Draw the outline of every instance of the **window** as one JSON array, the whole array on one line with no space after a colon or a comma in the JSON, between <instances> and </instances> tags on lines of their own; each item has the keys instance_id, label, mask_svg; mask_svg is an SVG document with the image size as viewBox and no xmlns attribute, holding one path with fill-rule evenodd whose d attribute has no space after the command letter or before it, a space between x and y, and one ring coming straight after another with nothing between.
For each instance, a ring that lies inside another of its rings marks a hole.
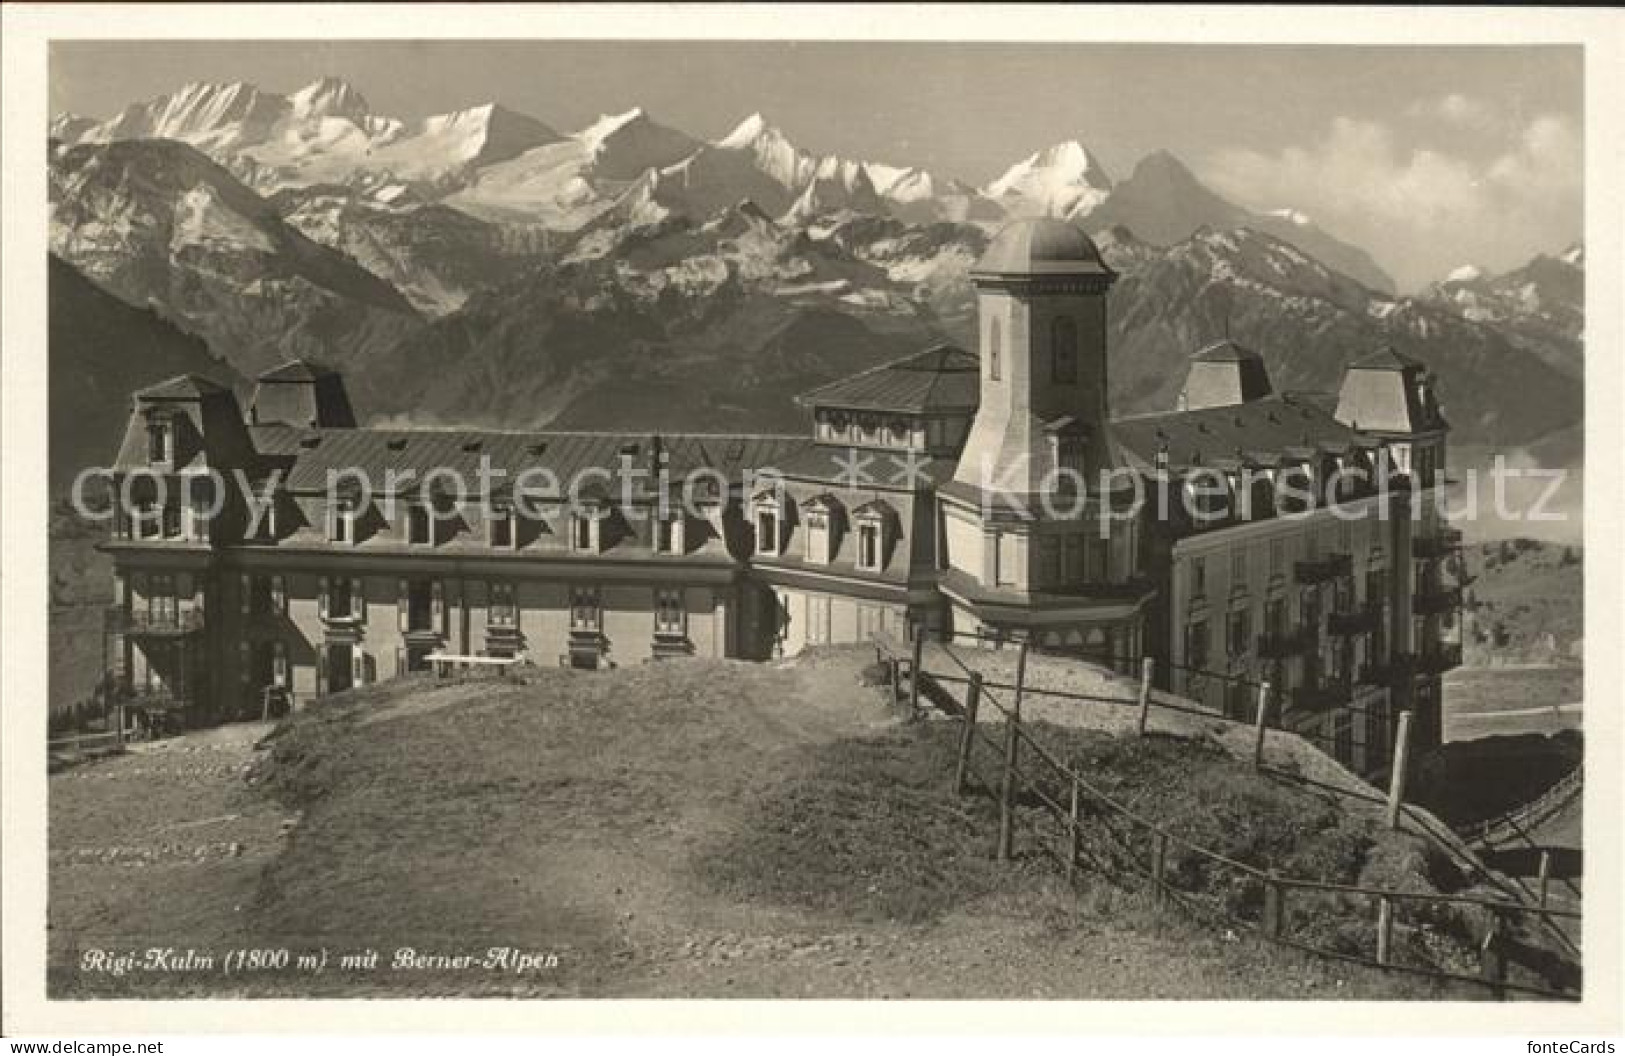
<instances>
[{"instance_id":1,"label":"window","mask_svg":"<svg viewBox=\"0 0 1625 1056\"><path fill-rule=\"evenodd\" d=\"M172 625L177 622L178 605L175 590L175 583L172 575L156 574L150 578L148 586L148 606L149 618L152 623L159 626Z\"/></svg>"},{"instance_id":2,"label":"window","mask_svg":"<svg viewBox=\"0 0 1625 1056\"><path fill-rule=\"evenodd\" d=\"M1193 622L1187 625L1185 645L1185 666L1198 671L1205 670L1208 662L1209 630L1206 620Z\"/></svg>"},{"instance_id":3,"label":"window","mask_svg":"<svg viewBox=\"0 0 1625 1056\"><path fill-rule=\"evenodd\" d=\"M362 619L365 609L364 589L361 579L330 578L322 577L319 584L321 595L321 613L324 618L332 620Z\"/></svg>"},{"instance_id":4,"label":"window","mask_svg":"<svg viewBox=\"0 0 1625 1056\"><path fill-rule=\"evenodd\" d=\"M1078 379L1077 352L1077 336L1076 325L1070 317L1059 317L1052 324L1052 379L1056 384L1076 384Z\"/></svg>"},{"instance_id":5,"label":"window","mask_svg":"<svg viewBox=\"0 0 1625 1056\"><path fill-rule=\"evenodd\" d=\"M571 544L573 549L579 552L595 552L596 519L591 513L583 512L577 512L572 515Z\"/></svg>"},{"instance_id":6,"label":"window","mask_svg":"<svg viewBox=\"0 0 1625 1056\"><path fill-rule=\"evenodd\" d=\"M174 459L174 427L172 422L160 420L150 422L148 426L149 461L154 464L171 464Z\"/></svg>"},{"instance_id":7,"label":"window","mask_svg":"<svg viewBox=\"0 0 1625 1056\"><path fill-rule=\"evenodd\" d=\"M1232 583L1232 589L1244 587L1248 578L1247 561L1247 553L1245 548L1239 547L1232 551L1230 572Z\"/></svg>"},{"instance_id":8,"label":"window","mask_svg":"<svg viewBox=\"0 0 1625 1056\"><path fill-rule=\"evenodd\" d=\"M807 509L806 514L806 546L805 559L812 563L827 564L831 557L831 545L830 514L825 509Z\"/></svg>"},{"instance_id":9,"label":"window","mask_svg":"<svg viewBox=\"0 0 1625 1056\"><path fill-rule=\"evenodd\" d=\"M1195 557L1190 560L1191 580L1191 595L1196 596L1203 596L1206 592L1206 566L1204 557Z\"/></svg>"},{"instance_id":10,"label":"window","mask_svg":"<svg viewBox=\"0 0 1625 1056\"><path fill-rule=\"evenodd\" d=\"M858 569L868 571L879 571L881 566L882 530L879 523L866 523L859 526L858 537Z\"/></svg>"},{"instance_id":11,"label":"window","mask_svg":"<svg viewBox=\"0 0 1625 1056\"><path fill-rule=\"evenodd\" d=\"M1268 600L1265 607L1265 633L1273 637L1279 637L1285 634L1286 626L1286 607L1285 600L1281 598L1273 598Z\"/></svg>"},{"instance_id":12,"label":"window","mask_svg":"<svg viewBox=\"0 0 1625 1056\"><path fill-rule=\"evenodd\" d=\"M682 514L674 511L656 516L654 547L657 553L681 555L687 551L684 536L684 520Z\"/></svg>"},{"instance_id":13,"label":"window","mask_svg":"<svg viewBox=\"0 0 1625 1056\"><path fill-rule=\"evenodd\" d=\"M512 549L517 545L516 520L514 511L509 508L498 507L491 510L489 523L489 544L492 548L503 549Z\"/></svg>"},{"instance_id":14,"label":"window","mask_svg":"<svg viewBox=\"0 0 1625 1056\"><path fill-rule=\"evenodd\" d=\"M1271 575L1278 575L1283 574L1285 561L1285 549L1284 540L1278 538L1270 540L1269 549L1269 567Z\"/></svg>"},{"instance_id":15,"label":"window","mask_svg":"<svg viewBox=\"0 0 1625 1056\"><path fill-rule=\"evenodd\" d=\"M162 509L151 499L138 502L132 510L131 519L132 536L137 539L159 538L162 534Z\"/></svg>"},{"instance_id":16,"label":"window","mask_svg":"<svg viewBox=\"0 0 1625 1056\"><path fill-rule=\"evenodd\" d=\"M1227 654L1233 658L1244 656L1250 651L1251 625L1249 609L1236 609L1229 612L1227 620Z\"/></svg>"},{"instance_id":17,"label":"window","mask_svg":"<svg viewBox=\"0 0 1625 1056\"><path fill-rule=\"evenodd\" d=\"M898 444L904 444L909 440L912 433L911 423L906 419L893 419L887 424L892 442Z\"/></svg>"},{"instance_id":18,"label":"window","mask_svg":"<svg viewBox=\"0 0 1625 1056\"><path fill-rule=\"evenodd\" d=\"M756 546L758 554L773 555L778 553L779 539L779 518L776 510L760 507L757 511L756 526Z\"/></svg>"},{"instance_id":19,"label":"window","mask_svg":"<svg viewBox=\"0 0 1625 1056\"><path fill-rule=\"evenodd\" d=\"M598 588L572 588L571 595L570 627L574 631L599 631L601 627L601 603Z\"/></svg>"},{"instance_id":20,"label":"window","mask_svg":"<svg viewBox=\"0 0 1625 1056\"><path fill-rule=\"evenodd\" d=\"M490 594L488 621L492 626L511 627L516 625L517 610L515 599L515 589L513 583L492 583L489 588Z\"/></svg>"},{"instance_id":21,"label":"window","mask_svg":"<svg viewBox=\"0 0 1625 1056\"><path fill-rule=\"evenodd\" d=\"M341 498L336 500L331 523L330 537L332 542L352 545L356 540L355 534L356 504L354 500Z\"/></svg>"},{"instance_id":22,"label":"window","mask_svg":"<svg viewBox=\"0 0 1625 1056\"><path fill-rule=\"evenodd\" d=\"M682 636L686 634L686 609L684 603L682 590L678 588L658 588L655 593L655 634L667 636Z\"/></svg>"},{"instance_id":23,"label":"window","mask_svg":"<svg viewBox=\"0 0 1625 1056\"><path fill-rule=\"evenodd\" d=\"M990 320L989 337L989 374L990 380L999 381L1001 377L1001 351L1002 336L1000 320L995 317Z\"/></svg>"},{"instance_id":24,"label":"window","mask_svg":"<svg viewBox=\"0 0 1625 1056\"><path fill-rule=\"evenodd\" d=\"M433 545L433 517L431 509L426 502L413 503L408 509L408 543L412 545Z\"/></svg>"},{"instance_id":25,"label":"window","mask_svg":"<svg viewBox=\"0 0 1625 1056\"><path fill-rule=\"evenodd\" d=\"M443 609L443 593L439 582L430 580L400 580L398 601L398 615L401 630L405 632L434 632L438 626Z\"/></svg>"}]
</instances>

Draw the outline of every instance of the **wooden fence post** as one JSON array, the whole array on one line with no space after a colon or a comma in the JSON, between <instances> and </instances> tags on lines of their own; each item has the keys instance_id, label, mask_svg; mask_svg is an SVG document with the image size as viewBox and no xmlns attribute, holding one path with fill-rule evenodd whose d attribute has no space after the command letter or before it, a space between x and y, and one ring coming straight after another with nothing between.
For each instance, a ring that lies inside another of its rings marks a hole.
<instances>
[{"instance_id":1,"label":"wooden fence post","mask_svg":"<svg viewBox=\"0 0 1625 1056\"><path fill-rule=\"evenodd\" d=\"M982 689L983 675L979 672L974 672L970 675L954 781L955 794L961 796L965 794L970 756L974 742L979 705Z\"/></svg>"},{"instance_id":2,"label":"wooden fence post","mask_svg":"<svg viewBox=\"0 0 1625 1056\"><path fill-rule=\"evenodd\" d=\"M1504 996L1503 984L1506 978L1506 960L1503 939L1505 923L1502 913L1496 909L1492 909L1489 925L1481 950L1481 975L1484 980L1492 984L1497 997Z\"/></svg>"},{"instance_id":3,"label":"wooden fence post","mask_svg":"<svg viewBox=\"0 0 1625 1056\"><path fill-rule=\"evenodd\" d=\"M115 744L119 749L123 749L126 743L125 726L125 708L121 702L114 705L113 713L114 725L116 733Z\"/></svg>"},{"instance_id":4,"label":"wooden fence post","mask_svg":"<svg viewBox=\"0 0 1625 1056\"><path fill-rule=\"evenodd\" d=\"M1540 907L1544 909L1548 906L1549 887L1551 864L1551 852L1544 848L1540 853L1538 868L1538 898ZM1550 923L1550 917L1546 921Z\"/></svg>"},{"instance_id":5,"label":"wooden fence post","mask_svg":"<svg viewBox=\"0 0 1625 1056\"><path fill-rule=\"evenodd\" d=\"M924 627L915 625L912 631L912 643L909 698L911 713L917 713L919 709L919 701L924 639Z\"/></svg>"},{"instance_id":6,"label":"wooden fence post","mask_svg":"<svg viewBox=\"0 0 1625 1056\"><path fill-rule=\"evenodd\" d=\"M1165 876L1168 839L1167 833L1159 829L1153 829L1152 877L1154 902L1159 908L1163 906L1166 900Z\"/></svg>"},{"instance_id":7,"label":"wooden fence post","mask_svg":"<svg viewBox=\"0 0 1625 1056\"><path fill-rule=\"evenodd\" d=\"M1137 735L1142 737L1146 734L1150 710L1151 698L1151 687L1155 660L1150 657L1145 657L1142 663L1141 680L1139 690L1139 712L1137 728Z\"/></svg>"},{"instance_id":8,"label":"wooden fence post","mask_svg":"<svg viewBox=\"0 0 1625 1056\"><path fill-rule=\"evenodd\" d=\"M1080 781L1074 773L1071 782L1069 810L1067 867L1066 871L1068 884L1075 882L1080 850L1080 822L1081 814L1080 791Z\"/></svg>"},{"instance_id":9,"label":"wooden fence post","mask_svg":"<svg viewBox=\"0 0 1625 1056\"><path fill-rule=\"evenodd\" d=\"M900 676L901 661L895 657L890 657L888 661L888 680L890 691L890 700L893 705L897 703L901 695Z\"/></svg>"},{"instance_id":10,"label":"wooden fence post","mask_svg":"<svg viewBox=\"0 0 1625 1056\"><path fill-rule=\"evenodd\" d=\"M1391 898L1386 894L1379 896L1378 909L1376 962L1380 965L1390 964L1393 922Z\"/></svg>"},{"instance_id":11,"label":"wooden fence post","mask_svg":"<svg viewBox=\"0 0 1625 1056\"><path fill-rule=\"evenodd\" d=\"M1000 820L997 849L997 859L1007 861L1012 857L1014 821L1022 698L1028 647L1027 639L1023 639L1019 646L1013 702L1006 720L1006 736L1003 780L1001 790Z\"/></svg>"},{"instance_id":12,"label":"wooden fence post","mask_svg":"<svg viewBox=\"0 0 1625 1056\"><path fill-rule=\"evenodd\" d=\"M1408 709L1399 715L1393 759L1387 810L1387 824L1390 829L1398 829L1405 791L1408 763L1410 733L1412 713Z\"/></svg>"},{"instance_id":13,"label":"wooden fence post","mask_svg":"<svg viewBox=\"0 0 1625 1056\"><path fill-rule=\"evenodd\" d=\"M1254 768L1262 767L1264 758L1264 750L1270 699L1271 682L1265 681L1260 684L1256 708L1255 723Z\"/></svg>"},{"instance_id":14,"label":"wooden fence post","mask_svg":"<svg viewBox=\"0 0 1625 1056\"><path fill-rule=\"evenodd\" d=\"M1275 872L1271 871L1264 880L1264 901L1261 925L1265 936L1271 939L1281 938L1284 915L1284 891Z\"/></svg>"}]
</instances>

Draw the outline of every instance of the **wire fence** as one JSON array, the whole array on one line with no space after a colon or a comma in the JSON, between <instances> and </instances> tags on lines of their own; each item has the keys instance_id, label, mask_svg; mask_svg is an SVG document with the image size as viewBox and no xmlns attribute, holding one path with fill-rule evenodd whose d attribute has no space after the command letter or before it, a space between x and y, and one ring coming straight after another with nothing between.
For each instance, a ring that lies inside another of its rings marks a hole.
<instances>
[{"instance_id":1,"label":"wire fence","mask_svg":"<svg viewBox=\"0 0 1625 1056\"><path fill-rule=\"evenodd\" d=\"M998 858L1011 859L1018 827L1032 838L1030 846L1074 880L1085 863L1123 887L1131 877L1160 907L1170 905L1209 922L1248 932L1308 954L1444 981L1486 987L1499 996L1517 994L1567 1000L1579 998L1578 949L1558 924L1579 919L1579 911L1523 902L1509 892L1505 898L1383 888L1289 876L1208 848L1141 814L1080 774L1033 734L1020 715L1024 698L1037 697L1139 708L1142 717L1155 709L1215 718L1213 711L1155 700L1149 691L1150 665L1143 665L1139 695L1075 693L1026 685L1027 646L1018 644L1015 683L992 681L955 653L951 639L933 652L950 660L952 671L930 671L924 666L923 636L916 635L905 658L876 637L877 658L889 666L892 693L935 703L954 702L961 724L954 782L955 794L968 795L976 785L999 804ZM1469 916L1482 927L1473 970L1463 970L1461 951L1473 946L1458 934L1454 964L1428 944L1441 928L1466 929ZM1259 711L1253 717L1259 733L1255 763L1261 763L1270 693L1259 683ZM1508 978L1509 959L1529 970L1519 979ZM963 702L943 691L943 684L964 688ZM1538 937L1553 939L1567 954L1554 953ZM1458 859L1466 850L1458 841L1447 849ZM1431 826L1419 826L1427 837L1442 838ZM990 751L998 761L990 771L985 761ZM1480 866L1478 878L1497 880ZM1375 791L1365 799L1384 802Z\"/></svg>"}]
</instances>

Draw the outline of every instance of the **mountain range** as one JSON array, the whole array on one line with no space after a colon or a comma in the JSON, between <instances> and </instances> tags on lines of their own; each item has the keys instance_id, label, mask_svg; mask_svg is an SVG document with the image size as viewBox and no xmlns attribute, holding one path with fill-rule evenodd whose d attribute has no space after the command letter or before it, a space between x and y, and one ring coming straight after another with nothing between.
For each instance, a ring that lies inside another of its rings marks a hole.
<instances>
[{"instance_id":1,"label":"mountain range","mask_svg":"<svg viewBox=\"0 0 1625 1056\"><path fill-rule=\"evenodd\" d=\"M968 271L998 225L1016 216L1060 215L1089 229L1120 276L1111 298L1113 400L1121 412L1170 407L1189 354L1225 333L1263 353L1279 388L1331 389L1349 359L1387 343L1432 365L1458 435L1483 442L1529 443L1580 420L1584 250L1543 257L1501 277L1461 271L1414 297L1398 297L1376 262L1289 209L1259 215L1217 196L1170 152L1153 153L1117 182L1079 141L1039 150L982 187L916 168L808 153L757 113L712 143L664 125L641 109L604 117L570 135L494 104L412 122L375 114L353 87L330 77L284 97L245 85L191 85L102 121L62 114L51 124L51 250L91 283L201 339L242 377L292 353L320 357L348 370L358 410L368 416L509 427L784 429L800 417L791 395L846 372L944 340L973 348L974 301Z\"/></svg>"}]
</instances>

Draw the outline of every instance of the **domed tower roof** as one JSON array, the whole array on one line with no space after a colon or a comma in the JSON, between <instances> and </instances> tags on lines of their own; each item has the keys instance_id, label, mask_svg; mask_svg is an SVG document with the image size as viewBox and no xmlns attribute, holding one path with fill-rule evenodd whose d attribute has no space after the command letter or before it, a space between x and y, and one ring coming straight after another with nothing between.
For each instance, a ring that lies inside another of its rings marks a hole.
<instances>
[{"instance_id":1,"label":"domed tower roof","mask_svg":"<svg viewBox=\"0 0 1625 1056\"><path fill-rule=\"evenodd\" d=\"M996 236L972 270L972 274L993 277L1116 277L1105 264L1095 244L1079 227L1066 221L1050 218L1033 218L1016 221L1004 227Z\"/></svg>"}]
</instances>

